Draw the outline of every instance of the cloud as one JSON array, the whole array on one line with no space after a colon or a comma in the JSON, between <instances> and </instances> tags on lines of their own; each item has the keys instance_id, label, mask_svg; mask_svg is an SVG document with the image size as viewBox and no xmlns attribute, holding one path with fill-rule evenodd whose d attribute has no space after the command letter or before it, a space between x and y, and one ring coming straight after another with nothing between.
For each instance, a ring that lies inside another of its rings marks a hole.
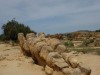
<instances>
[{"instance_id":1,"label":"cloud","mask_svg":"<svg viewBox=\"0 0 100 75\"><path fill-rule=\"evenodd\" d=\"M53 32L67 31L66 29L69 27L74 26L78 27L79 25L82 26L86 27L86 25L96 25L100 24L100 13L99 15L100 11L100 0L11 0L7 1L5 0L0 0L0 25L6 21L15 17L18 21L24 23L28 25L32 28L39 32L39 31L43 31L48 32L47 30L49 30L52 34ZM55 31L55 29L59 29L61 30L57 30ZM52 32L50 31L51 29L52 31Z\"/></svg>"},{"instance_id":2,"label":"cloud","mask_svg":"<svg viewBox=\"0 0 100 75\"><path fill-rule=\"evenodd\" d=\"M74 1L74 0L69 1L69 0L68 1L64 0L41 0L43 1L39 0L29 0L31 1L25 0L9 0L9 2L5 0L1 0L0 7L1 10L2 8L1 13L4 14L3 16L5 15L14 16L19 18L27 16L25 17L30 18L34 20L39 19L43 19L56 16L65 15L71 13L76 13L90 11L96 10L100 10L100 4L99 4L100 2L98 3L97 4L98 0L95 1L94 4L90 1L94 1L95 0L90 0L86 1L88 0L81 1L83 0L78 0ZM87 8L86 5L87 4L88 6ZM87 3L86 4L83 4L83 3ZM80 5L82 4L82 6Z\"/></svg>"}]
</instances>

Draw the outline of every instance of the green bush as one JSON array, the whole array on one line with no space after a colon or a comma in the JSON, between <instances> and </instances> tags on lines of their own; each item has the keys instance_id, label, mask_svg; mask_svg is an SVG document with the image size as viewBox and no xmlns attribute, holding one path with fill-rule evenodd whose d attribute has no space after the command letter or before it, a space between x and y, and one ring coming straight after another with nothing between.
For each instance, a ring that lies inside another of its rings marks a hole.
<instances>
[{"instance_id":1,"label":"green bush","mask_svg":"<svg viewBox=\"0 0 100 75\"><path fill-rule=\"evenodd\" d=\"M64 45L70 47L74 46L73 42L71 41L66 41L65 43L64 41Z\"/></svg>"},{"instance_id":2,"label":"green bush","mask_svg":"<svg viewBox=\"0 0 100 75\"><path fill-rule=\"evenodd\" d=\"M1 40L3 36L3 40L8 40L6 41L12 40L13 41L17 41L17 34L20 33L24 33L25 36L26 34L32 32L36 34L36 32L32 30L27 26L23 24L19 23L16 21L15 20L14 18L13 20L9 21L5 24L3 24L2 29L3 29L3 33L0 37Z\"/></svg>"},{"instance_id":3,"label":"green bush","mask_svg":"<svg viewBox=\"0 0 100 75\"><path fill-rule=\"evenodd\" d=\"M100 32L100 29L96 30L94 31L96 32Z\"/></svg>"}]
</instances>

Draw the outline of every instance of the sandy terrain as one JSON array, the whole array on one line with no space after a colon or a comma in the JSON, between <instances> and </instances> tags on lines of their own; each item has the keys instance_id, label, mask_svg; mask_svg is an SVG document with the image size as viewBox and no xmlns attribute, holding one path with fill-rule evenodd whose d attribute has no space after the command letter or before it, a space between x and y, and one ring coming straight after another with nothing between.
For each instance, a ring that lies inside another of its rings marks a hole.
<instances>
[{"instance_id":1,"label":"sandy terrain","mask_svg":"<svg viewBox=\"0 0 100 75\"><path fill-rule=\"evenodd\" d=\"M46 74L43 67L38 65L34 64L34 61L29 57L24 56L20 51L20 47L19 46L15 46L13 47L9 45L4 44L0 44L0 75L46 75ZM99 75L100 73L100 56L96 55L88 54L79 54L77 57L83 62L91 67L92 71L91 75ZM55 72L54 71L53 75L60 75L59 73Z\"/></svg>"},{"instance_id":2,"label":"sandy terrain","mask_svg":"<svg viewBox=\"0 0 100 75\"><path fill-rule=\"evenodd\" d=\"M88 65L92 70L92 71L91 75L100 75L100 56L99 55L87 54L82 54L78 56L79 60L83 62L83 63Z\"/></svg>"}]
</instances>

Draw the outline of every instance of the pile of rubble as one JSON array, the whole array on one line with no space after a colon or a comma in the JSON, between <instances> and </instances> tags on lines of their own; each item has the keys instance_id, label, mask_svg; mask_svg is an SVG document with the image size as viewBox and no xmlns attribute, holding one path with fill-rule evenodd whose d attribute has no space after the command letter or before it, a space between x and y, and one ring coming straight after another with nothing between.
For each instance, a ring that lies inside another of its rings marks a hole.
<instances>
[{"instance_id":1,"label":"pile of rubble","mask_svg":"<svg viewBox=\"0 0 100 75\"><path fill-rule=\"evenodd\" d=\"M76 55L72 55L69 53L67 53L67 50L65 46L61 44L60 40L53 38L45 38L45 34L43 33L39 33L37 37L34 33L30 33L26 35L26 38L25 38L23 33L19 33L18 36L19 43L22 51L24 55L31 56L32 58L35 62L35 63L44 67L47 74L52 75L52 74L54 70L62 72L63 75L90 75L91 71L91 69L87 66L84 64L80 62L79 61L75 56Z\"/></svg>"}]
</instances>

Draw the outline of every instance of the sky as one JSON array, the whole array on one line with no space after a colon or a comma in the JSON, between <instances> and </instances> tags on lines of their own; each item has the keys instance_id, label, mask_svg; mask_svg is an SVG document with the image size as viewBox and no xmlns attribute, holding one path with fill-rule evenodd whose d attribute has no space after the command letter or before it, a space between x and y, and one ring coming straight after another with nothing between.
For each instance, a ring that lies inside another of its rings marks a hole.
<instances>
[{"instance_id":1,"label":"sky","mask_svg":"<svg viewBox=\"0 0 100 75\"><path fill-rule=\"evenodd\" d=\"M7 20L12 20L14 18L20 23L22 23L29 26L31 29L37 32L45 32L47 34L63 33L76 31L79 30L93 30L100 29L100 0L0 0L0 27L3 27L1 26L9 21ZM0 33L2 33L2 31L0 28Z\"/></svg>"}]
</instances>

